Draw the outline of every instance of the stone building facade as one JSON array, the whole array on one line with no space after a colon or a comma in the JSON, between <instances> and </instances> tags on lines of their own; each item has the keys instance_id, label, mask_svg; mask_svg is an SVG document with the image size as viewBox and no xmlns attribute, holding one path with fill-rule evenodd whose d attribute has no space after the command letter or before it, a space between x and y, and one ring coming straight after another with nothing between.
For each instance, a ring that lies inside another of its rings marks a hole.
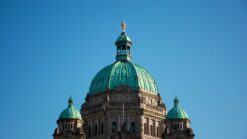
<instances>
[{"instance_id":1,"label":"stone building facade","mask_svg":"<svg viewBox=\"0 0 247 139\"><path fill-rule=\"evenodd\" d=\"M132 41L126 33L126 24L122 22L122 32L115 43L117 52L116 57L116 61L100 70L92 80L89 91L85 99L85 102L81 105L81 109L80 113L71 106L73 106L70 99L68 108L61 113L57 122L58 126L53 135L55 139L177 139L179 136L182 139L193 139L194 135L192 130L189 125L190 122L187 115L185 116L181 116L181 111L186 112L180 107L175 107L167 113L166 107L160 96L156 83L151 74L147 70L140 66L131 62L132 57L131 54ZM174 125L178 124L182 126L181 130L177 130ZM63 127L67 124L69 124L69 129Z\"/></svg>"}]
</instances>

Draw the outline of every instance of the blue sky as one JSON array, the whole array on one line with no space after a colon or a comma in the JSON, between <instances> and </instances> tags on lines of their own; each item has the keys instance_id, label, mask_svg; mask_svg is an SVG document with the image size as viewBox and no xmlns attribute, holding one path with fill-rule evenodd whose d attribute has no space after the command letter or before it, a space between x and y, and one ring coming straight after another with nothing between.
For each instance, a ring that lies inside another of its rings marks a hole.
<instances>
[{"instance_id":1,"label":"blue sky","mask_svg":"<svg viewBox=\"0 0 247 139\"><path fill-rule=\"evenodd\" d=\"M172 108L175 94L179 97L181 105L187 112L192 121L191 125L198 139L218 138L231 139L247 139L246 129L247 121L247 61L247 2L243 0L177 0L135 1L131 0L121 1L114 0L110 1L58 0L0 0L0 104L2 108L0 112L0 139L52 139L52 135L56 125L56 121L61 111L67 107L67 100L71 94L74 98L76 107L79 109L88 91L91 80L98 71L105 66L115 61L115 48L114 43L121 31L120 26L120 21L125 20L127 24L127 32L133 41L132 54L134 63L138 63L147 69L154 77L158 85L162 98L168 109Z\"/></svg>"}]
</instances>

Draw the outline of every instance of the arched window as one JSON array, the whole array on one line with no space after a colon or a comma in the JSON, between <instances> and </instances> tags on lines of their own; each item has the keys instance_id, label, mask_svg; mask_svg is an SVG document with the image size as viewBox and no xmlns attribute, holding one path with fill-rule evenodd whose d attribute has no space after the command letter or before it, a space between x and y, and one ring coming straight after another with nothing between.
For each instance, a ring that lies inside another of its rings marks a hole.
<instances>
[{"instance_id":1,"label":"arched window","mask_svg":"<svg viewBox=\"0 0 247 139\"><path fill-rule=\"evenodd\" d=\"M149 134L149 133L148 126L149 128L148 123L148 118L145 118L144 121L144 134Z\"/></svg>"},{"instance_id":2,"label":"arched window","mask_svg":"<svg viewBox=\"0 0 247 139\"><path fill-rule=\"evenodd\" d=\"M151 136L155 136L155 125L154 127L155 121L153 120L151 120L150 127L150 134Z\"/></svg>"},{"instance_id":3,"label":"arched window","mask_svg":"<svg viewBox=\"0 0 247 139\"><path fill-rule=\"evenodd\" d=\"M117 128L117 124L114 120L112 123L112 132L116 132Z\"/></svg>"},{"instance_id":4,"label":"arched window","mask_svg":"<svg viewBox=\"0 0 247 139\"><path fill-rule=\"evenodd\" d=\"M152 137L154 134L154 129L153 131L154 127L153 125L150 125L150 133Z\"/></svg>"},{"instance_id":5,"label":"arched window","mask_svg":"<svg viewBox=\"0 0 247 139\"><path fill-rule=\"evenodd\" d=\"M146 123L144 123L144 134L148 134L148 128Z\"/></svg>"},{"instance_id":6,"label":"arched window","mask_svg":"<svg viewBox=\"0 0 247 139\"><path fill-rule=\"evenodd\" d=\"M173 129L177 130L176 129L176 123L173 124Z\"/></svg>"},{"instance_id":7,"label":"arched window","mask_svg":"<svg viewBox=\"0 0 247 139\"><path fill-rule=\"evenodd\" d=\"M178 124L180 123L174 123L174 128L175 130L179 130L180 125Z\"/></svg>"},{"instance_id":8,"label":"arched window","mask_svg":"<svg viewBox=\"0 0 247 139\"><path fill-rule=\"evenodd\" d=\"M185 129L184 128L184 124L183 123L179 123L181 124L181 130Z\"/></svg>"},{"instance_id":9,"label":"arched window","mask_svg":"<svg viewBox=\"0 0 247 139\"><path fill-rule=\"evenodd\" d=\"M101 123L100 134L103 134L103 130L104 126L103 123Z\"/></svg>"},{"instance_id":10,"label":"arched window","mask_svg":"<svg viewBox=\"0 0 247 139\"><path fill-rule=\"evenodd\" d=\"M88 129L88 137L91 137L91 126L89 126Z\"/></svg>"},{"instance_id":11,"label":"arched window","mask_svg":"<svg viewBox=\"0 0 247 139\"><path fill-rule=\"evenodd\" d=\"M135 122L132 121L131 124L130 128L130 132L135 133Z\"/></svg>"},{"instance_id":12,"label":"arched window","mask_svg":"<svg viewBox=\"0 0 247 139\"><path fill-rule=\"evenodd\" d=\"M160 136L159 133L159 127L157 125L156 130L156 136L159 137Z\"/></svg>"},{"instance_id":13,"label":"arched window","mask_svg":"<svg viewBox=\"0 0 247 139\"><path fill-rule=\"evenodd\" d=\"M94 132L95 136L97 136L97 132L98 130L97 125L95 125Z\"/></svg>"}]
</instances>

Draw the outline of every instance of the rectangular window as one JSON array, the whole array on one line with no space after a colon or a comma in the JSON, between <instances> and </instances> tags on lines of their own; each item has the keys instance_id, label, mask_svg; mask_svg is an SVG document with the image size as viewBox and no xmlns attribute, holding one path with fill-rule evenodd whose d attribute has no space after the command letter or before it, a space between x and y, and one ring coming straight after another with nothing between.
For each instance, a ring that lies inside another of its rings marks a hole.
<instances>
[{"instance_id":1,"label":"rectangular window","mask_svg":"<svg viewBox=\"0 0 247 139\"><path fill-rule=\"evenodd\" d=\"M95 136L97 136L97 132L98 128L97 130L97 125L95 125L95 130L94 128L95 132Z\"/></svg>"},{"instance_id":2,"label":"rectangular window","mask_svg":"<svg viewBox=\"0 0 247 139\"><path fill-rule=\"evenodd\" d=\"M101 130L100 128L101 132L99 133L103 134L103 130L104 126L103 128L103 123L101 123Z\"/></svg>"},{"instance_id":3,"label":"rectangular window","mask_svg":"<svg viewBox=\"0 0 247 139\"><path fill-rule=\"evenodd\" d=\"M160 137L159 136L159 127L156 127L156 136Z\"/></svg>"},{"instance_id":4,"label":"rectangular window","mask_svg":"<svg viewBox=\"0 0 247 139\"><path fill-rule=\"evenodd\" d=\"M147 125L148 124L144 123L144 134L148 134Z\"/></svg>"}]
</instances>

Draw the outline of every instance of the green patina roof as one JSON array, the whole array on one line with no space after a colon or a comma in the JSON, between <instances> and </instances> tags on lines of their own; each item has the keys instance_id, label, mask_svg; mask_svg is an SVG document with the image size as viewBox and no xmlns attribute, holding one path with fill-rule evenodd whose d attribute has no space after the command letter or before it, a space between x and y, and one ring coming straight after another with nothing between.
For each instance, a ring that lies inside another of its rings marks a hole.
<instances>
[{"instance_id":1,"label":"green patina roof","mask_svg":"<svg viewBox=\"0 0 247 139\"><path fill-rule=\"evenodd\" d=\"M177 97L175 97L174 102L174 106L168 113L166 117L166 119L188 119L188 116L186 112L179 106L179 102Z\"/></svg>"},{"instance_id":2,"label":"green patina roof","mask_svg":"<svg viewBox=\"0 0 247 139\"><path fill-rule=\"evenodd\" d=\"M77 111L73 104L73 100L71 96L68 101L68 107L64 110L62 110L64 111L60 114L59 119L81 119L81 115L79 111Z\"/></svg>"},{"instance_id":3,"label":"green patina roof","mask_svg":"<svg viewBox=\"0 0 247 139\"><path fill-rule=\"evenodd\" d=\"M108 90L114 89L120 86L127 86L133 89L137 89L140 88L153 94L157 94L158 93L158 89L154 79L153 78L149 72L140 66L136 64L129 62L116 61L116 62L112 64L107 66L98 72L94 78L93 79L90 86L89 93L90 95L93 94L99 93L108 89L110 89Z\"/></svg>"},{"instance_id":4,"label":"green patina roof","mask_svg":"<svg viewBox=\"0 0 247 139\"><path fill-rule=\"evenodd\" d=\"M118 38L117 37L116 44L119 43L124 42L128 42L132 43L132 42L129 36L124 32L122 32Z\"/></svg>"}]
</instances>

